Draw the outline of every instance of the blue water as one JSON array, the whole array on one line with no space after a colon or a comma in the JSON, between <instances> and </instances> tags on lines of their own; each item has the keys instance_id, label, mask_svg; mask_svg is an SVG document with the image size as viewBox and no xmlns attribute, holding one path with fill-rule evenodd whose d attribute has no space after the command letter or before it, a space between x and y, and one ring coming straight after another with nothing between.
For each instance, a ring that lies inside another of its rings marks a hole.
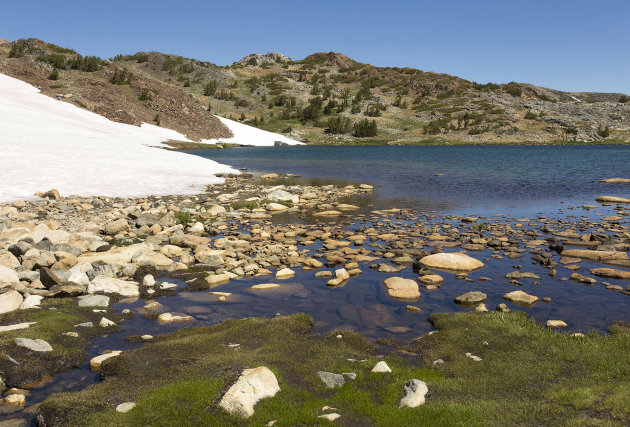
<instances>
[{"instance_id":1,"label":"blue water","mask_svg":"<svg viewBox=\"0 0 630 427\"><path fill-rule=\"evenodd\" d=\"M549 214L569 205L594 204L596 196L604 195L630 196L630 184L607 184L598 182L599 178L630 177L630 147L626 146L311 146L307 147L244 147L222 150L191 150L187 152L251 171L299 174L309 178L323 178L373 184L377 198L393 206L437 211L443 213L488 215L499 213L525 216L540 213Z\"/></svg>"}]
</instances>

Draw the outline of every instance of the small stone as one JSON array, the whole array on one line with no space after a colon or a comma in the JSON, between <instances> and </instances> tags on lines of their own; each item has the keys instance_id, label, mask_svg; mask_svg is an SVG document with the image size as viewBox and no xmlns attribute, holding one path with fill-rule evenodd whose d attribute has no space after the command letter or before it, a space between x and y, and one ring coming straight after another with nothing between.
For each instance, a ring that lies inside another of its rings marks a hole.
<instances>
[{"instance_id":1,"label":"small stone","mask_svg":"<svg viewBox=\"0 0 630 427\"><path fill-rule=\"evenodd\" d=\"M181 322L185 322L194 320L195 319L191 316L187 315L177 315L170 313L161 313L157 318L158 322L165 323Z\"/></svg>"},{"instance_id":2,"label":"small stone","mask_svg":"<svg viewBox=\"0 0 630 427\"><path fill-rule=\"evenodd\" d=\"M465 356L471 359L471 360L479 362L482 361L482 358L473 354L469 352L465 353Z\"/></svg>"},{"instance_id":3,"label":"small stone","mask_svg":"<svg viewBox=\"0 0 630 427\"><path fill-rule=\"evenodd\" d=\"M102 317L99 323L99 326L105 328L105 327L116 326L116 323L104 317Z\"/></svg>"},{"instance_id":4,"label":"small stone","mask_svg":"<svg viewBox=\"0 0 630 427\"><path fill-rule=\"evenodd\" d=\"M343 375L329 372L322 371L318 371L317 374L320 378L327 388L331 388L340 387L345 384L345 379Z\"/></svg>"},{"instance_id":5,"label":"small stone","mask_svg":"<svg viewBox=\"0 0 630 427\"><path fill-rule=\"evenodd\" d=\"M387 373L392 372L388 365L387 365L385 361L379 361L373 368L370 372L377 373Z\"/></svg>"},{"instance_id":6,"label":"small stone","mask_svg":"<svg viewBox=\"0 0 630 427\"><path fill-rule=\"evenodd\" d=\"M487 296L484 292L472 291L461 295L455 298L455 302L461 304L473 304L481 302L486 300Z\"/></svg>"},{"instance_id":7,"label":"small stone","mask_svg":"<svg viewBox=\"0 0 630 427\"><path fill-rule=\"evenodd\" d=\"M121 413L125 413L129 411L135 407L137 403L133 402L126 402L120 404L116 407L116 411Z\"/></svg>"},{"instance_id":8,"label":"small stone","mask_svg":"<svg viewBox=\"0 0 630 427\"><path fill-rule=\"evenodd\" d=\"M328 413L330 414L325 414L318 416L318 418L322 418L332 422L333 421L341 417L341 415L337 413Z\"/></svg>"},{"instance_id":9,"label":"small stone","mask_svg":"<svg viewBox=\"0 0 630 427\"><path fill-rule=\"evenodd\" d=\"M546 322L546 326L550 328L564 328L569 326L564 322L565 321L560 320L549 320Z\"/></svg>"},{"instance_id":10,"label":"small stone","mask_svg":"<svg viewBox=\"0 0 630 427\"><path fill-rule=\"evenodd\" d=\"M110 299L108 296L102 295L84 295L77 298L79 307L108 307Z\"/></svg>"},{"instance_id":11,"label":"small stone","mask_svg":"<svg viewBox=\"0 0 630 427\"><path fill-rule=\"evenodd\" d=\"M278 271L277 270L276 277L278 279L287 279L293 277L295 274L295 272L289 268L284 268Z\"/></svg>"}]
</instances>

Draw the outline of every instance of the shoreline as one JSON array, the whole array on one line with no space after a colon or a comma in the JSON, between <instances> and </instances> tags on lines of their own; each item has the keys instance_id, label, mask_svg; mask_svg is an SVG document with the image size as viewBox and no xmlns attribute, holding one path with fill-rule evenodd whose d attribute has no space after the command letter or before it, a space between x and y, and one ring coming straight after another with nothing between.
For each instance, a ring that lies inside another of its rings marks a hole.
<instances>
[{"instance_id":1,"label":"shoreline","mask_svg":"<svg viewBox=\"0 0 630 427\"><path fill-rule=\"evenodd\" d=\"M565 280L576 287L594 283L617 298L627 298L630 293L617 275L630 265L627 258L628 228L622 224L629 214L620 207L616 211L618 216L589 223L569 223L548 218L526 219L432 215L409 209L373 210L346 203L347 197L369 197L371 186L282 186L283 178L275 174L256 175L226 176L226 183L210 186L204 194L123 199L100 197L72 197L63 199L51 191L48 200L0 205L2 224L0 232L2 260L15 275L3 270L4 277L19 279L4 285L3 303L16 308L1 316L3 326L38 319L50 310L33 308L18 310L27 301L35 307L64 302L64 319L52 330L42 330L44 321L0 336L0 347L15 357L24 357L31 364L41 359L36 352L28 355L15 350L14 337L31 337L45 340L53 347L52 361L65 356L58 348L76 333L83 343L71 349L75 361L82 359L89 337L118 330L135 315L156 326L169 328L203 320L203 312L164 311L160 303L182 292L198 292L212 296L213 304L235 304L245 294L245 305L262 302L275 293L309 299L310 287L298 287L291 277L301 280L311 274L320 292L341 292L366 281L373 283L380 302L387 310L357 312L363 323L371 316L382 337L414 335L414 329L387 318L388 310L398 310L400 318L413 323L426 316L427 302L461 283L486 293L484 271L495 264L508 266L509 275L492 270L490 280L510 284L497 295L468 295L458 310L480 312L529 310L533 306L500 296L514 290L526 289L528 296L543 299L550 291L535 292L536 281ZM450 269L448 264L430 266L421 260L433 253L462 251L485 264L483 268ZM6 385L20 388L58 371L43 363L39 374L19 372L6 360L3 364ZM536 273L510 268L526 256L538 263ZM354 315L350 313L344 321L324 327L316 318L315 327L326 332L349 323ZM385 279L399 277L407 281L402 288L388 286ZM70 326L74 323L93 323L87 334ZM240 290L223 290L240 281L251 283ZM121 311L110 307L118 301L131 308ZM248 290L252 283L280 285ZM80 310L74 301L92 301ZM556 304L556 297L533 304ZM272 220L283 214L289 223ZM502 301L496 308L486 301ZM602 251L608 258L601 264ZM106 310L95 316L93 310Z\"/></svg>"}]
</instances>

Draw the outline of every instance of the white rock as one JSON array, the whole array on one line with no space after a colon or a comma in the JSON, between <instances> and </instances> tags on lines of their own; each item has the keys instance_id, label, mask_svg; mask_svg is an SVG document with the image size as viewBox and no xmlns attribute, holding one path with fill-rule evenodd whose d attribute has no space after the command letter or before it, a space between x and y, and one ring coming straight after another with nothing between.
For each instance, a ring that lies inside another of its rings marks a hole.
<instances>
[{"instance_id":1,"label":"white rock","mask_svg":"<svg viewBox=\"0 0 630 427\"><path fill-rule=\"evenodd\" d=\"M87 289L88 293L93 293L98 292L119 294L122 296L134 297L139 295L138 282L126 281L101 275L99 275L93 279Z\"/></svg>"},{"instance_id":2,"label":"white rock","mask_svg":"<svg viewBox=\"0 0 630 427\"><path fill-rule=\"evenodd\" d=\"M252 369L245 369L239 378L227 391L219 403L220 406L230 413L239 415L246 418L254 414L254 405L260 400L264 398L273 397L280 389L277 379L271 370L265 367L259 367Z\"/></svg>"},{"instance_id":3,"label":"white rock","mask_svg":"<svg viewBox=\"0 0 630 427\"><path fill-rule=\"evenodd\" d=\"M406 406L409 407L414 408L421 405L425 403L425 396L428 392L428 388L425 382L417 379L411 379L405 383L403 388L405 392L405 396L401 400L399 406L401 408Z\"/></svg>"},{"instance_id":4,"label":"white rock","mask_svg":"<svg viewBox=\"0 0 630 427\"><path fill-rule=\"evenodd\" d=\"M24 299L20 307L20 309L24 309L39 308L39 306L44 297L43 296L35 295L30 295Z\"/></svg>"},{"instance_id":5,"label":"white rock","mask_svg":"<svg viewBox=\"0 0 630 427\"><path fill-rule=\"evenodd\" d=\"M197 222L188 228L187 232L193 234L201 234L205 232L204 226L201 222Z\"/></svg>"},{"instance_id":6,"label":"white rock","mask_svg":"<svg viewBox=\"0 0 630 427\"><path fill-rule=\"evenodd\" d=\"M8 285L15 284L19 283L19 279L18 275L14 270L3 265L0 265L0 289L4 285Z\"/></svg>"},{"instance_id":7,"label":"white rock","mask_svg":"<svg viewBox=\"0 0 630 427\"><path fill-rule=\"evenodd\" d=\"M387 373L392 372L388 365L387 365L385 361L379 361L373 368L370 372L377 373Z\"/></svg>"},{"instance_id":8,"label":"white rock","mask_svg":"<svg viewBox=\"0 0 630 427\"><path fill-rule=\"evenodd\" d=\"M120 404L116 407L116 411L121 413L125 413L129 411L135 407L137 403L133 402L126 402Z\"/></svg>"},{"instance_id":9,"label":"white rock","mask_svg":"<svg viewBox=\"0 0 630 427\"><path fill-rule=\"evenodd\" d=\"M148 274L144 276L142 284L146 287L153 287L155 284L155 280L153 276L154 275Z\"/></svg>"},{"instance_id":10,"label":"white rock","mask_svg":"<svg viewBox=\"0 0 630 427\"><path fill-rule=\"evenodd\" d=\"M21 394L16 393L7 395L4 399L2 399L3 403L9 406L24 406L26 402L25 396Z\"/></svg>"},{"instance_id":11,"label":"white rock","mask_svg":"<svg viewBox=\"0 0 630 427\"><path fill-rule=\"evenodd\" d=\"M14 324L12 325L0 326L0 333L2 332L6 332L16 330L25 329L29 327L33 324L38 323L36 322L23 322L25 323Z\"/></svg>"},{"instance_id":12,"label":"white rock","mask_svg":"<svg viewBox=\"0 0 630 427\"><path fill-rule=\"evenodd\" d=\"M27 338L15 338L14 341L17 346L23 347L33 351L40 352L48 352L53 351L53 349L48 342L40 339L35 339L35 340Z\"/></svg>"},{"instance_id":13,"label":"white rock","mask_svg":"<svg viewBox=\"0 0 630 427\"><path fill-rule=\"evenodd\" d=\"M293 277L295 274L295 272L289 268L284 268L276 272L276 278L281 279L285 279Z\"/></svg>"},{"instance_id":14,"label":"white rock","mask_svg":"<svg viewBox=\"0 0 630 427\"><path fill-rule=\"evenodd\" d=\"M84 295L77 298L79 307L105 307L109 306L110 297L103 295Z\"/></svg>"},{"instance_id":15,"label":"white rock","mask_svg":"<svg viewBox=\"0 0 630 427\"><path fill-rule=\"evenodd\" d=\"M332 422L333 421L341 417L341 415L337 413L328 413L330 414L326 414L318 416L318 418L322 418Z\"/></svg>"},{"instance_id":16,"label":"white rock","mask_svg":"<svg viewBox=\"0 0 630 427\"><path fill-rule=\"evenodd\" d=\"M161 313L157 318L158 322L167 323L180 322L191 321L195 319L191 316L187 315L175 315L171 313Z\"/></svg>"},{"instance_id":17,"label":"white rock","mask_svg":"<svg viewBox=\"0 0 630 427\"><path fill-rule=\"evenodd\" d=\"M264 284L259 284L251 286L250 289L259 290L267 289L271 289L281 287L281 285L280 284L268 283L262 283Z\"/></svg>"},{"instance_id":18,"label":"white rock","mask_svg":"<svg viewBox=\"0 0 630 427\"><path fill-rule=\"evenodd\" d=\"M92 370L96 370L100 369L102 363L106 360L110 358L119 356L122 352L123 351L111 351L113 352L106 353L95 357L90 360L90 367Z\"/></svg>"},{"instance_id":19,"label":"white rock","mask_svg":"<svg viewBox=\"0 0 630 427\"><path fill-rule=\"evenodd\" d=\"M429 255L422 258L420 262L430 268L432 268L455 271L468 272L477 270L485 266L482 262L463 253L439 253L437 254Z\"/></svg>"},{"instance_id":20,"label":"white rock","mask_svg":"<svg viewBox=\"0 0 630 427\"><path fill-rule=\"evenodd\" d=\"M10 312L18 309L21 305L23 301L22 295L18 291L12 290L7 292L0 295L0 314Z\"/></svg>"},{"instance_id":21,"label":"white rock","mask_svg":"<svg viewBox=\"0 0 630 427\"><path fill-rule=\"evenodd\" d=\"M104 317L102 317L99 323L100 328L101 327L105 327L114 326L116 325L116 323Z\"/></svg>"},{"instance_id":22,"label":"white rock","mask_svg":"<svg viewBox=\"0 0 630 427\"><path fill-rule=\"evenodd\" d=\"M69 282L84 286L88 286L90 282L88 277L86 273L81 271L75 271L70 273L70 275L67 280Z\"/></svg>"}]
</instances>

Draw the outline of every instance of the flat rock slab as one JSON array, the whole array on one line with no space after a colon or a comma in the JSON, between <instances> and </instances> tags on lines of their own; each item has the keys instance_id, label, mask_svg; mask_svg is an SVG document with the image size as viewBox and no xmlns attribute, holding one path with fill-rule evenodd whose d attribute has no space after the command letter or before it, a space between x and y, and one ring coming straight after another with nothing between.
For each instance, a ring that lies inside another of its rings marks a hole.
<instances>
[{"instance_id":1,"label":"flat rock slab","mask_svg":"<svg viewBox=\"0 0 630 427\"><path fill-rule=\"evenodd\" d=\"M14 324L12 325L0 326L0 333L2 332L6 332L10 331L17 330L25 329L29 327L33 324L35 324L38 322L23 322L25 323Z\"/></svg>"},{"instance_id":2,"label":"flat rock slab","mask_svg":"<svg viewBox=\"0 0 630 427\"><path fill-rule=\"evenodd\" d=\"M228 390L222 398L218 405L228 412L247 418L254 414L254 407L257 402L265 398L273 397L280 389L277 379L272 371L263 366L252 369L245 369L239 378Z\"/></svg>"},{"instance_id":3,"label":"flat rock slab","mask_svg":"<svg viewBox=\"0 0 630 427\"><path fill-rule=\"evenodd\" d=\"M92 370L96 370L100 369L102 363L106 360L110 358L119 356L122 352L123 351L111 351L113 352L106 353L95 357L90 360L90 367Z\"/></svg>"},{"instance_id":4,"label":"flat rock slab","mask_svg":"<svg viewBox=\"0 0 630 427\"><path fill-rule=\"evenodd\" d=\"M433 268L451 271L466 272L472 272L485 266L482 262L463 253L439 253L424 257L419 261L429 268Z\"/></svg>"},{"instance_id":5,"label":"flat rock slab","mask_svg":"<svg viewBox=\"0 0 630 427\"><path fill-rule=\"evenodd\" d=\"M597 250L575 249L564 249L561 254L564 257L570 257L584 259L597 262L613 260L628 260L628 256L626 252L602 251Z\"/></svg>"},{"instance_id":6,"label":"flat rock slab","mask_svg":"<svg viewBox=\"0 0 630 427\"><path fill-rule=\"evenodd\" d=\"M251 286L250 289L257 290L261 290L278 288L282 286L283 285L271 283L262 283L264 284L259 284Z\"/></svg>"},{"instance_id":7,"label":"flat rock slab","mask_svg":"<svg viewBox=\"0 0 630 427\"><path fill-rule=\"evenodd\" d=\"M108 296L102 295L84 295L77 298L78 302L78 306L83 307L108 307L110 299Z\"/></svg>"},{"instance_id":8,"label":"flat rock slab","mask_svg":"<svg viewBox=\"0 0 630 427\"><path fill-rule=\"evenodd\" d=\"M131 281L126 281L102 275L99 275L93 279L87 289L88 293L102 292L108 294L117 294L128 297L135 297L139 296L139 283Z\"/></svg>"},{"instance_id":9,"label":"flat rock slab","mask_svg":"<svg viewBox=\"0 0 630 427\"><path fill-rule=\"evenodd\" d=\"M530 305L535 303L540 300L538 297L531 295L519 290L520 291L514 291L506 294L502 297L509 301L526 305Z\"/></svg>"},{"instance_id":10,"label":"flat rock slab","mask_svg":"<svg viewBox=\"0 0 630 427\"><path fill-rule=\"evenodd\" d=\"M614 196L601 196L596 199L597 202L604 203L630 203L630 198L626 198Z\"/></svg>"},{"instance_id":11,"label":"flat rock slab","mask_svg":"<svg viewBox=\"0 0 630 427\"><path fill-rule=\"evenodd\" d=\"M21 347L37 352L49 352L53 351L53 349L48 342L40 339L35 339L35 340L27 338L15 338L14 341L17 346Z\"/></svg>"},{"instance_id":12,"label":"flat rock slab","mask_svg":"<svg viewBox=\"0 0 630 427\"><path fill-rule=\"evenodd\" d=\"M603 179L599 180L599 182L608 183L630 183L630 179L626 178L606 178L608 179Z\"/></svg>"},{"instance_id":13,"label":"flat rock slab","mask_svg":"<svg viewBox=\"0 0 630 427\"><path fill-rule=\"evenodd\" d=\"M180 315L169 313L161 313L157 318L158 322L165 323L181 322L185 322L194 320L195 319L191 316L187 315Z\"/></svg>"},{"instance_id":14,"label":"flat rock slab","mask_svg":"<svg viewBox=\"0 0 630 427\"><path fill-rule=\"evenodd\" d=\"M597 268L589 270L592 274L602 277L614 279L630 280L630 272L628 271L621 270L609 268Z\"/></svg>"},{"instance_id":15,"label":"flat rock slab","mask_svg":"<svg viewBox=\"0 0 630 427\"><path fill-rule=\"evenodd\" d=\"M392 277L385 280L384 283L387 288L387 292L389 296L394 298L406 300L417 300L420 296L419 287L416 281L399 277Z\"/></svg>"}]
</instances>

